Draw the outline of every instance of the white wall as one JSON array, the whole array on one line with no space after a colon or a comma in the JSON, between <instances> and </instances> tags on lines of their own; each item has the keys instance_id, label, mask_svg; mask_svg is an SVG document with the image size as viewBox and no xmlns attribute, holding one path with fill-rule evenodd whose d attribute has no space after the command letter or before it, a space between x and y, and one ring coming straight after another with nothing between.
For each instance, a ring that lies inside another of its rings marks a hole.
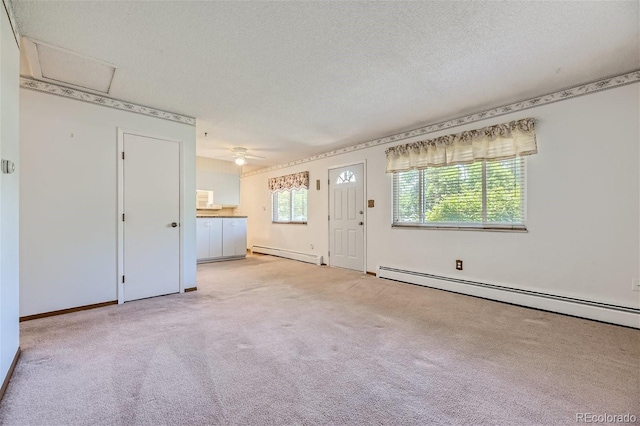
<instances>
[{"instance_id":1,"label":"white wall","mask_svg":"<svg viewBox=\"0 0 640 426\"><path fill-rule=\"evenodd\" d=\"M179 123L27 90L20 88L20 126L21 184L20 261L21 283L20 312L21 316L104 302L117 300L116 240L117 236L117 128L181 140L185 145L183 164L185 200L183 263L183 282L185 288L195 287L195 194L195 172L195 127Z\"/></svg>"},{"instance_id":2,"label":"white wall","mask_svg":"<svg viewBox=\"0 0 640 426\"><path fill-rule=\"evenodd\" d=\"M19 298L18 253L18 202L19 176L17 172L12 174L0 174L0 385L4 380L18 349L19 343L18 302ZM19 171L20 165L18 159L18 115L19 51L4 6L0 3L0 157L14 162Z\"/></svg>"},{"instance_id":3,"label":"white wall","mask_svg":"<svg viewBox=\"0 0 640 426\"><path fill-rule=\"evenodd\" d=\"M634 84L451 129L400 143L424 139L530 116L536 118L539 154L528 157L527 202L528 206L527 233L400 229L391 227L391 176L384 174L386 145L365 149L282 169L242 178L241 208L248 217L248 243L311 253L326 256L328 251L327 188L328 167L367 160L367 199L375 199L375 207L367 209L367 271L375 271L381 265L489 283L629 307L640 307L640 293L631 291L632 277L640 277L639 142L639 84ZM305 170L310 172L309 210L308 225L271 224L270 196L267 189L267 178ZM454 259L464 260L464 271L455 271ZM321 191L315 189L315 179L321 179Z\"/></svg>"}]
</instances>

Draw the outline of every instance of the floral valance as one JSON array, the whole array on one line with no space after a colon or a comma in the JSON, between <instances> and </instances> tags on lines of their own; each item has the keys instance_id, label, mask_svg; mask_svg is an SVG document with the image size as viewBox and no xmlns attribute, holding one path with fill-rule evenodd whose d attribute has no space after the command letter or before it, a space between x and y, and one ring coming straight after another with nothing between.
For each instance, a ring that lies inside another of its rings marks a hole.
<instances>
[{"instance_id":1,"label":"floral valance","mask_svg":"<svg viewBox=\"0 0 640 426\"><path fill-rule=\"evenodd\" d=\"M391 173L419 169L457 164L465 164L480 160L492 160L513 158L519 156L525 156L537 153L537 146L533 118L526 118L511 122L439 137L432 139L392 147L386 150L387 162L386 172Z\"/></svg>"},{"instance_id":2,"label":"floral valance","mask_svg":"<svg viewBox=\"0 0 640 426\"><path fill-rule=\"evenodd\" d=\"M268 185L271 192L303 188L308 189L309 185L309 171L302 172L268 179Z\"/></svg>"}]
</instances>

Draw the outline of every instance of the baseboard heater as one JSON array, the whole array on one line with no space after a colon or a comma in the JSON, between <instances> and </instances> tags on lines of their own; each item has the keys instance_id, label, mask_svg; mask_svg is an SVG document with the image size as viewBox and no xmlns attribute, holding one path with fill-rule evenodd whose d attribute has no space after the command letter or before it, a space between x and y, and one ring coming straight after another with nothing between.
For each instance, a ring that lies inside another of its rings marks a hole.
<instances>
[{"instance_id":1,"label":"baseboard heater","mask_svg":"<svg viewBox=\"0 0 640 426\"><path fill-rule=\"evenodd\" d=\"M554 312L626 326L640 329L640 308L635 308L585 300L574 298L486 283L407 270L384 266L379 266L378 277L413 284L499 301Z\"/></svg>"},{"instance_id":2,"label":"baseboard heater","mask_svg":"<svg viewBox=\"0 0 640 426\"><path fill-rule=\"evenodd\" d=\"M320 265L323 263L323 256L310 254L283 249L268 247L254 245L252 248L252 252L255 253L266 254L290 259Z\"/></svg>"}]
</instances>

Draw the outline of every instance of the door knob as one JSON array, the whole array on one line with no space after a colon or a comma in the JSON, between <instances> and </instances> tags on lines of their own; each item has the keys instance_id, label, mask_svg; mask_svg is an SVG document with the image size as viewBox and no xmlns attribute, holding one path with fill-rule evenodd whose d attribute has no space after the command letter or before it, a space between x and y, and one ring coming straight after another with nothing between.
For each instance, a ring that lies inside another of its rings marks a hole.
<instances>
[{"instance_id":1,"label":"door knob","mask_svg":"<svg viewBox=\"0 0 640 426\"><path fill-rule=\"evenodd\" d=\"M359 222L359 225L363 225L363 222Z\"/></svg>"},{"instance_id":2,"label":"door knob","mask_svg":"<svg viewBox=\"0 0 640 426\"><path fill-rule=\"evenodd\" d=\"M171 225L171 227L175 228L176 227L179 225L175 222L172 222Z\"/></svg>"}]
</instances>

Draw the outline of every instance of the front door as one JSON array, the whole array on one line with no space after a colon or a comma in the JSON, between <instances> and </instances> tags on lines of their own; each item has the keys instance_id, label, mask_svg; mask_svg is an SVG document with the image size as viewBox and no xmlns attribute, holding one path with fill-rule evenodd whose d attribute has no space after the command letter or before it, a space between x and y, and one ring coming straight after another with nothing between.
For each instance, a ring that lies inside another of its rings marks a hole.
<instances>
[{"instance_id":1,"label":"front door","mask_svg":"<svg viewBox=\"0 0 640 426\"><path fill-rule=\"evenodd\" d=\"M124 239L123 243L124 301L180 292L180 148L179 143L175 142L125 133L123 137L124 158L123 163Z\"/></svg>"},{"instance_id":2,"label":"front door","mask_svg":"<svg viewBox=\"0 0 640 426\"><path fill-rule=\"evenodd\" d=\"M330 265L364 272L364 164L356 164L350 166L342 167L329 170L329 213L330 245L329 261Z\"/></svg>"}]
</instances>

